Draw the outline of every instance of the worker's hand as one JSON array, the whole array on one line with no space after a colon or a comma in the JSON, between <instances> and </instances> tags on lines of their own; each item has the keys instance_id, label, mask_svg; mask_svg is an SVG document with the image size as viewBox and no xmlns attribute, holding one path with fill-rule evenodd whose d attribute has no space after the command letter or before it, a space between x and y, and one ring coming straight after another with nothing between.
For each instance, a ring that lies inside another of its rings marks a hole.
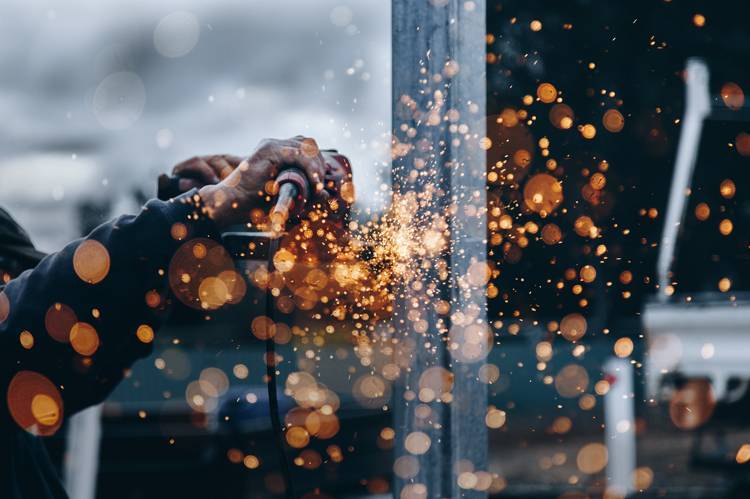
<instances>
[{"instance_id":1,"label":"worker's hand","mask_svg":"<svg viewBox=\"0 0 750 499\"><path fill-rule=\"evenodd\" d=\"M229 175L241 162L242 158L236 156L224 154L220 155L195 156L176 165L171 172L171 176L164 174L158 178L158 199L167 200L195 188L200 188L206 185L218 183Z\"/></svg>"},{"instance_id":2,"label":"worker's hand","mask_svg":"<svg viewBox=\"0 0 750 499\"><path fill-rule=\"evenodd\" d=\"M272 139L264 139L249 158L240 162L230 173L217 184L203 186L200 191L200 195L208 209L209 214L220 227L244 222L249 219L249 212L254 208L267 206L268 195L272 194L273 180L284 166L294 166L303 170L308 178L313 196L313 201L323 201L330 196L324 189L324 182L326 166L315 139L297 136L286 140Z\"/></svg>"}]
</instances>

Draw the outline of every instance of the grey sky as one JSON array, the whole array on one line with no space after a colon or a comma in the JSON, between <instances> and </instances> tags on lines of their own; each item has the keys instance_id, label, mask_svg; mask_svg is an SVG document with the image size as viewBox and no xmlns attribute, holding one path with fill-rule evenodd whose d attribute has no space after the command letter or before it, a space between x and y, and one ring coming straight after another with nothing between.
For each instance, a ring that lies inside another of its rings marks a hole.
<instances>
[{"instance_id":1,"label":"grey sky","mask_svg":"<svg viewBox=\"0 0 750 499\"><path fill-rule=\"evenodd\" d=\"M75 1L10 0L0 4L0 104L5 118L0 124L0 202L20 219L43 250L54 250L77 233L71 209L78 200L108 196L116 202L115 211L134 210L129 193L136 186L153 195L156 173L166 171L174 162L196 154L219 152L247 154L260 138L305 133L319 138L321 146L338 148L353 159L360 203L374 205L384 163L389 160L390 74L390 3L386 0L215 0L208 2L195 0Z\"/></svg>"}]
</instances>

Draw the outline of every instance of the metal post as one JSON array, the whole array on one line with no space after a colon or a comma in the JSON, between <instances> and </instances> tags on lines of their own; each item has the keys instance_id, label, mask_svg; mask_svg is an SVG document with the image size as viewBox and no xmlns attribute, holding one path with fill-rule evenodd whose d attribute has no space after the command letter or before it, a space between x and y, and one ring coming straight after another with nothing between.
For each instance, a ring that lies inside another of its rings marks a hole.
<instances>
[{"instance_id":1,"label":"metal post","mask_svg":"<svg viewBox=\"0 0 750 499\"><path fill-rule=\"evenodd\" d=\"M394 325L401 348L408 351L408 365L395 392L394 416L397 433L396 456L418 463L418 471L395 480L394 497L484 497L489 486L487 470L487 389L477 375L493 342L486 318L485 272L486 266L486 169L483 142L486 133L485 2L457 0L394 0L392 9L393 49L393 161L392 176L394 195L411 200L403 205L410 208L403 221L417 245L408 277L399 296ZM434 388L434 375L452 377L450 394L444 397L423 392L426 375ZM428 435L429 450L410 448L409 437ZM445 236L444 246L438 251L429 243Z\"/></svg>"},{"instance_id":2,"label":"metal post","mask_svg":"<svg viewBox=\"0 0 750 499\"><path fill-rule=\"evenodd\" d=\"M636 444L633 381L634 376L633 367L629 360L612 357L606 361L604 368L605 376L610 380L610 388L605 397L604 403L605 423L605 441L608 451L608 460L606 472L607 478L607 493L613 497L626 497L635 491L633 478L636 467Z\"/></svg>"},{"instance_id":3,"label":"metal post","mask_svg":"<svg viewBox=\"0 0 750 499\"><path fill-rule=\"evenodd\" d=\"M69 423L69 428L67 436L67 446L64 458L64 484L70 499L95 499L99 456L99 451L101 436L101 405L96 405L81 412L72 417Z\"/></svg>"},{"instance_id":4,"label":"metal post","mask_svg":"<svg viewBox=\"0 0 750 499\"><path fill-rule=\"evenodd\" d=\"M657 263L658 280L660 288L658 296L661 301L668 299L667 290L671 280L670 271L676 247L676 242L687 203L688 192L698 154L703 123L712 110L709 91L709 71L705 63L699 59L691 58L686 63L686 102L677 154Z\"/></svg>"}]
</instances>

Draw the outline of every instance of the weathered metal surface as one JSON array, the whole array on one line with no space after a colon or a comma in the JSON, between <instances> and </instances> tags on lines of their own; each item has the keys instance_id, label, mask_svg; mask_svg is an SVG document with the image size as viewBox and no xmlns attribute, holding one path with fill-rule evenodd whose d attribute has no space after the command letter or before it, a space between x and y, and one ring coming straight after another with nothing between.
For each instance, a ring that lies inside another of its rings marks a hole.
<instances>
[{"instance_id":1,"label":"weathered metal surface","mask_svg":"<svg viewBox=\"0 0 750 499\"><path fill-rule=\"evenodd\" d=\"M416 240L429 240L428 231L443 229L447 244L439 251L431 253L428 243L412 264L413 269L401 293L394 322L397 337L409 358L409 368L402 374L394 405L397 435L396 457L419 463L417 475L396 477L394 497L484 497L481 483L473 487L478 472L487 470L486 385L478 380L478 372L492 343L487 323L485 290L481 277L471 279L486 259L485 151L480 145L486 134L485 1L443 0L393 1L393 102L394 155L392 175L394 195L413 200L402 206L415 208L408 214ZM432 400L421 392L420 379L429 368L444 368L454 376L450 396ZM416 431L429 435L430 448L423 454L408 453L405 440ZM410 314L429 325L424 331L415 330ZM446 302L450 304L449 314L439 308Z\"/></svg>"}]
</instances>

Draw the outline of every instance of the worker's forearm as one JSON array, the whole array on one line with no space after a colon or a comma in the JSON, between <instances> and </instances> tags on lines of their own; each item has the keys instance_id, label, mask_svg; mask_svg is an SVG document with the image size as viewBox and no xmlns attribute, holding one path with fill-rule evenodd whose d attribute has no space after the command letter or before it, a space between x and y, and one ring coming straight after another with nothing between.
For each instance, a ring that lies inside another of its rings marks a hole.
<instances>
[{"instance_id":1,"label":"worker's forearm","mask_svg":"<svg viewBox=\"0 0 750 499\"><path fill-rule=\"evenodd\" d=\"M124 216L100 226L85 238L71 243L59 252L47 257L36 267L8 283L0 297L0 385L4 392L19 371L31 371L45 376L56 386L63 398L65 415L101 401L123 376L123 372L138 358L151 352L151 332L158 328L166 300L168 284L167 272L171 256L185 239L197 236L211 236L213 228L196 207L197 196L194 191L168 202L150 201L138 216ZM2 396L2 413L7 416L6 396Z\"/></svg>"}]
</instances>

